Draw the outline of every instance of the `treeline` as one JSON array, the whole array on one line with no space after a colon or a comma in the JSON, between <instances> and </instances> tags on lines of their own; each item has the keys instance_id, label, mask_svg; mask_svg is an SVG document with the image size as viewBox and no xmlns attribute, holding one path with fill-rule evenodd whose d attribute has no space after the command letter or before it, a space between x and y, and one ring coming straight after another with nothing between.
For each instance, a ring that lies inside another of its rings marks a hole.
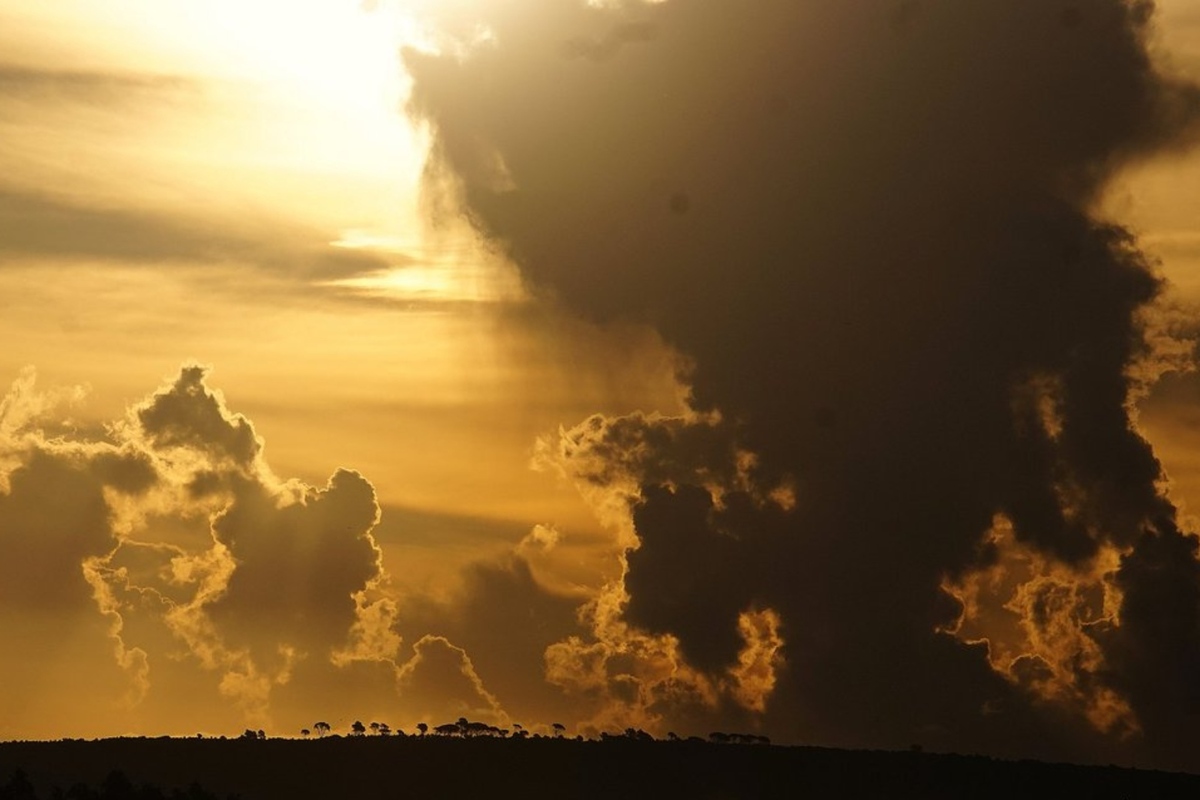
<instances>
[{"instance_id":1,"label":"treeline","mask_svg":"<svg viewBox=\"0 0 1200 800\"><path fill-rule=\"evenodd\" d=\"M471 721L461 716L456 722L442 724L431 727L426 722L421 722L416 725L416 736L434 735L434 736L471 738L484 737L525 739L532 735L519 723L512 724L511 728L504 728L477 721ZM409 735L399 728L393 730L387 723L371 722L368 726L357 720L349 726L348 734L352 737L366 736L369 730L372 735L405 737ZM305 739L315 734L320 738L331 734L333 729L327 722L318 721L310 728L301 729L300 733ZM263 731L253 731L248 729L243 733L242 738L267 738ZM560 723L554 723L551 727L555 737L561 737L566 728ZM538 738L539 734L533 734L534 738Z\"/></svg>"},{"instance_id":2,"label":"treeline","mask_svg":"<svg viewBox=\"0 0 1200 800\"><path fill-rule=\"evenodd\" d=\"M441 737L476 738L484 737L521 739L534 738L564 738L565 726L558 722L551 724L552 737L530 732L518 723L513 723L509 729L461 717L456 721L431 727L425 722L417 723L415 736L431 735ZM719 744L753 744L770 745L769 737L753 734L715 731L709 734L707 740L696 735L683 738L670 731L664 741L709 742ZM371 722L368 726L357 720L349 726L348 734L352 737L366 736L369 729L372 735L405 737L409 735L399 728L394 730L385 723ZM618 734L601 732L598 741L630 740L637 741L660 741L651 734L641 729L629 728ZM312 728L301 729L300 734L307 739L315 731L318 738L332 734L332 728L327 722L317 721ZM247 729L241 736L245 739L267 739L264 731ZM585 741L585 737L577 734L575 741Z\"/></svg>"}]
</instances>

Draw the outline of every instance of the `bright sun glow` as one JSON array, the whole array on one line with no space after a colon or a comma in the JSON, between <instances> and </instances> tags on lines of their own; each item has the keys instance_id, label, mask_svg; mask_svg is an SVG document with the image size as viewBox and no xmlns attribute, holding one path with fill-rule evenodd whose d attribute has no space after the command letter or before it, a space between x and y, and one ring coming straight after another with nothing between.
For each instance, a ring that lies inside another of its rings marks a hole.
<instances>
[{"instance_id":1,"label":"bright sun glow","mask_svg":"<svg viewBox=\"0 0 1200 800\"><path fill-rule=\"evenodd\" d=\"M425 146L402 112L409 84L399 59L402 46L424 43L413 5L355 2L351 0L187 0L177 7L171 26L174 31L187 30L205 72L222 80L249 84L269 109L256 108L264 123L254 132L250 158L261 165L344 176L354 175L381 188L377 213L357 220L341 230L333 246L395 256L398 268L329 284L342 289L413 299L463 301L510 299L515 290L508 275L501 281L493 268L460 263L461 252L425 252L409 207L407 216L401 206L412 201ZM414 253L422 264L412 264Z\"/></svg>"},{"instance_id":2,"label":"bright sun glow","mask_svg":"<svg viewBox=\"0 0 1200 800\"><path fill-rule=\"evenodd\" d=\"M382 112L394 116L405 91L398 56L408 26L396 10L384 5L369 11L348 0L206 0L187 4L184 11L210 57L219 60L214 65L219 72L253 76L326 105L370 115Z\"/></svg>"},{"instance_id":3,"label":"bright sun glow","mask_svg":"<svg viewBox=\"0 0 1200 800\"><path fill-rule=\"evenodd\" d=\"M310 168L369 174L394 171L398 162L413 161L417 143L401 110L409 88L400 61L400 49L413 38L414 24L398 9L382 4L368 11L350 0L190 0L179 4L168 23L175 36L186 36L201 69L216 78L254 86L272 115L294 117L299 124L291 137L271 143L279 158L306 161Z\"/></svg>"},{"instance_id":4,"label":"bright sun glow","mask_svg":"<svg viewBox=\"0 0 1200 800\"><path fill-rule=\"evenodd\" d=\"M171 132L170 152L156 139L157 155L173 159L170 174L177 177L184 168L195 186L219 182L226 197L249 190L254 204L270 203L267 194L278 194L288 213L308 219L333 212L348 219L342 225L377 225L362 213L363 203L410 205L425 146L403 113L409 83L401 62L401 48L417 40L417 26L407 5L380 2L366 9L356 0L124 0L103 6L82 0L61 0L92 25L88 41L107 53L92 67L98 71L171 76L197 88L180 102L205 111L204 119ZM30 35L64 29L50 9L39 9ZM49 40L62 48L84 34L70 28ZM358 184L358 197L347 206L344 189L351 181ZM62 62L44 64L47 69L63 69ZM304 174L315 179L301 186Z\"/></svg>"},{"instance_id":5,"label":"bright sun glow","mask_svg":"<svg viewBox=\"0 0 1200 800\"><path fill-rule=\"evenodd\" d=\"M514 269L497 261L481 248L473 246L468 238L457 247L424 248L420 242L378 235L359 230L345 231L342 238L331 243L335 247L352 250L365 250L380 254L390 253L416 261L384 271L329 282L325 285L373 295L414 300L435 300L445 302L484 302L501 301L514 302L526 299L525 291Z\"/></svg>"}]
</instances>

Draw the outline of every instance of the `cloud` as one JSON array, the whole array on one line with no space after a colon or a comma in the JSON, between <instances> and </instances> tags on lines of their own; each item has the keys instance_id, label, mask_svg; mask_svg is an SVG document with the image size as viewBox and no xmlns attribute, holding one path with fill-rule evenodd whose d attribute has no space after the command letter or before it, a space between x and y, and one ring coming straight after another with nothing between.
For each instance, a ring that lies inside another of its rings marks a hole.
<instances>
[{"instance_id":1,"label":"cloud","mask_svg":"<svg viewBox=\"0 0 1200 800\"><path fill-rule=\"evenodd\" d=\"M227 413L222 395L209 389L204 383L206 367L190 364L182 369L178 378L167 390L158 392L135 412L141 431L147 436L152 447L158 450L173 450L177 448L196 451L221 465L227 464L244 471L251 467L261 451L261 443L246 417Z\"/></svg>"},{"instance_id":2,"label":"cloud","mask_svg":"<svg viewBox=\"0 0 1200 800\"><path fill-rule=\"evenodd\" d=\"M371 535L380 513L373 486L356 471L337 470L322 489L276 479L262 459L263 444L247 418L227 410L222 395L205 384L205 367L183 366L177 379L131 411L128 435L140 437L158 458L183 496L211 506L211 545L207 550L177 555L170 564L176 579L197 586L192 598L168 611L167 622L206 667L222 671L221 692L243 704L255 718L265 718L270 688L287 683L298 660L388 656L379 650L390 618L384 598L367 599L367 594L383 579L382 554Z\"/></svg>"},{"instance_id":3,"label":"cloud","mask_svg":"<svg viewBox=\"0 0 1200 800\"><path fill-rule=\"evenodd\" d=\"M46 192L0 185L0 265L22 263L30 259L88 258L98 261L122 261L156 268L164 262L202 264L207 266L250 265L266 275L304 281L328 281L372 274L416 260L403 254L380 254L331 246L331 235L262 218L249 225L245 220L218 219L202 214L167 214L162 211L83 201Z\"/></svg>"},{"instance_id":4,"label":"cloud","mask_svg":"<svg viewBox=\"0 0 1200 800\"><path fill-rule=\"evenodd\" d=\"M711 677L691 667L680 651L678 639L670 634L651 634L628 624L620 613L627 597L620 583L613 583L581 609L580 618L590 629L587 635L572 635L545 648L545 680L561 688L573 700L578 729L587 735L635 728L661 732L690 718L711 719L719 703L719 689Z\"/></svg>"},{"instance_id":5,"label":"cloud","mask_svg":"<svg viewBox=\"0 0 1200 800\"><path fill-rule=\"evenodd\" d=\"M169 98L187 92L195 92L197 88L194 82L182 76L76 70L54 70L34 68L10 63L0 63L0 97L35 99L40 101L66 99L95 104L109 104L147 95Z\"/></svg>"},{"instance_id":6,"label":"cloud","mask_svg":"<svg viewBox=\"0 0 1200 800\"><path fill-rule=\"evenodd\" d=\"M779 630L781 622L778 614L768 609L760 611L755 610L739 614L738 628L744 642L744 646L738 657L738 664L729 671L735 681L735 695L740 705L752 711L763 712L773 692L777 678L777 671L783 661L780 651L784 643Z\"/></svg>"},{"instance_id":7,"label":"cloud","mask_svg":"<svg viewBox=\"0 0 1200 800\"><path fill-rule=\"evenodd\" d=\"M0 678L18 698L6 702L3 712L13 732L38 730L40 716L59 717L61 700L46 699L29 690L40 681L66 682L76 688L79 713L105 713L137 705L149 690L147 652L125 642L120 608L101 576L107 561L120 547L125 533L119 503L144 495L155 482L155 472L143 454L112 443L71 440L58 435L71 426L57 424L54 415L82 399L82 388L43 392L36 389L36 374L29 368L0 403L0 619L0 646L13 655ZM74 682L67 675L75 670L83 671Z\"/></svg>"},{"instance_id":8,"label":"cloud","mask_svg":"<svg viewBox=\"0 0 1200 800\"><path fill-rule=\"evenodd\" d=\"M529 725L569 717L575 711L568 700L543 680L545 648L574 633L583 632L575 613L581 599L576 595L562 596L538 583L529 562L516 553L496 560L478 560L462 569L462 586L447 598L409 597L398 607L397 627L415 640L431 636L444 638L470 655L473 670L512 719ZM478 705L472 693L459 698L463 704ZM419 702L420 691L410 691L418 697L411 702ZM409 694L401 683L402 696Z\"/></svg>"},{"instance_id":9,"label":"cloud","mask_svg":"<svg viewBox=\"0 0 1200 800\"><path fill-rule=\"evenodd\" d=\"M293 496L256 486L235 488L234 500L213 523L214 539L227 549L236 566L221 596L211 601L206 610L232 640L255 649L265 640L298 647L311 644L321 652L343 644L359 613L354 595L380 576L380 553L369 532L379 517L373 487L359 474L339 469L323 489L308 489Z\"/></svg>"},{"instance_id":10,"label":"cloud","mask_svg":"<svg viewBox=\"0 0 1200 800\"><path fill-rule=\"evenodd\" d=\"M96 691L131 714L161 714L176 701L167 687L203 693L255 726L270 724L273 692L293 681L306 660L324 666L302 673L318 685L336 685L359 662L388 662L397 655L400 640L394 629L395 604L388 595L381 551L370 534L381 515L372 484L355 471L337 470L323 488L276 478L263 458L263 442L247 418L228 409L221 393L206 384L207 367L185 364L176 377L95 438L56 423L62 402L78 400L78 392L38 393L32 371L23 374L0 407L0 616L22 615L47 627L41 635L27 635L30 659L49 670L59 659L46 649L57 637L72 636L90 649L76 660L75 669L93 669L109 683ZM12 674L13 686L27 686L29 676ZM119 690L113 684L113 672L125 677Z\"/></svg>"},{"instance_id":11,"label":"cloud","mask_svg":"<svg viewBox=\"0 0 1200 800\"><path fill-rule=\"evenodd\" d=\"M46 424L44 418L81 399L82 389L38 392L35 371L26 369L0 404L0 605L38 609L57 608L69 612L90 605L92 591L84 570L89 562L106 557L120 542L119 519L113 508L119 494L141 495L156 479L148 460L134 451L105 442L78 442L47 436L46 427L57 434L56 426Z\"/></svg>"},{"instance_id":12,"label":"cloud","mask_svg":"<svg viewBox=\"0 0 1200 800\"><path fill-rule=\"evenodd\" d=\"M209 367L189 362L109 425L80 427L71 421L86 393L81 389L38 391L33 370L24 371L0 405L0 549L11 572L0 592L0 614L40 621L5 629L39 644L25 647L30 659L47 671L60 660L52 642L75 624L77 646L57 669L69 685L70 668L89 671L91 700L71 697L82 709L107 704L84 728L36 704L8 713L12 732L100 734L137 730L292 730L311 725L313 716L346 713L408 725L420 717L480 715L498 723L517 718L532 726L553 719L575 721L574 698L544 680L545 652L553 644L591 629L578 621L577 608L619 564L619 555L593 531L555 530L520 522L380 508L373 484L359 472L338 468L323 486L280 478L268 464L265 437L214 387ZM6 685L36 688L33 673L12 665ZM618 428L631 440L638 438L636 422ZM384 546L399 573L384 570Z\"/></svg>"},{"instance_id":13,"label":"cloud","mask_svg":"<svg viewBox=\"0 0 1200 800\"><path fill-rule=\"evenodd\" d=\"M687 724L694 730L753 723L743 711L764 711L785 661L779 614L771 607L757 608L764 568L746 546L795 502L787 482L766 490L757 485L755 457L735 445L735 431L716 414L669 417L634 414L611 419L596 415L572 429L560 429L558 442L540 441L536 463L570 478L614 534L618 574L581 607L579 617L588 634L574 634L546 648L546 678L591 708L582 727L592 732L632 727L661 732Z\"/></svg>"},{"instance_id":14,"label":"cloud","mask_svg":"<svg viewBox=\"0 0 1200 800\"><path fill-rule=\"evenodd\" d=\"M1147 531L1121 560L1115 583L1123 593L1119 626L1111 632L1107 643L1113 688L1125 695L1139 716L1148 743L1155 751L1166 753L1170 763L1191 763L1193 739L1188 734L1200 709L1200 696L1193 678L1200 666L1200 566L1197 562L1197 537L1168 528L1158 531Z\"/></svg>"},{"instance_id":15,"label":"cloud","mask_svg":"<svg viewBox=\"0 0 1200 800\"><path fill-rule=\"evenodd\" d=\"M1116 548L1106 547L1087 564L1067 565L1045 556L1030 544L1016 541L1011 521L998 515L985 546L991 554L988 565L969 572L943 588L962 604L962 616L947 629L965 641L985 641L991 666L1035 698L1053 703L1087 718L1097 729L1121 737L1138 731L1139 725L1128 702L1107 682L1108 663L1101 642L1121 621L1119 617L1123 599L1115 580L1120 558Z\"/></svg>"},{"instance_id":16,"label":"cloud","mask_svg":"<svg viewBox=\"0 0 1200 800\"><path fill-rule=\"evenodd\" d=\"M1157 458L1130 420L1130 403L1142 386L1133 367L1163 342L1144 335L1163 282L1130 233L1093 212L1108 181L1126 165L1197 141L1200 89L1160 71L1152 48L1153 4L1108 0L1081 5L937 0L873 3L765 0L731 7L693 2L546 5L529 1L476 9L486 42L455 54L406 53L414 84L410 109L434 133L428 191L453 201L519 264L534 289L589 319L647 321L691 362L692 405L716 443L700 455L679 433L705 427L663 420L590 421L557 451L614 531L628 564L591 639L568 639L548 652L551 680L628 699L653 682L613 667L617 654L642 647L644 664L673 664L695 690L746 665L741 655L782 637L782 664L759 721L774 738L873 746L925 745L1011 754L1104 758L1136 723L1159 764L1195 766L1196 728L1182 722L1192 696L1172 680L1152 682L1153 671L1182 676L1192 666L1195 575L1195 538L1178 530ZM1025 585L1030 607L1060 596L1057 618L1069 619L1098 559L1116 555L1121 604L1105 637L1054 624L1040 631L1043 648L1096 659L1057 705L1020 687L1063 668L1056 656L997 669L984 646L949 635L960 609L941 587L996 563L987 542L997 513L1011 521L1014 542L1048 564L1043 577ZM1080 691L1130 723L1110 726L1065 714ZM759 621L746 646L738 624L756 609L779 615L774 635ZM628 24L656 36L614 48L594 47ZM603 58L566 58L569 42L583 42ZM1155 618L1175 620L1161 638L1148 633Z\"/></svg>"},{"instance_id":17,"label":"cloud","mask_svg":"<svg viewBox=\"0 0 1200 800\"><path fill-rule=\"evenodd\" d=\"M636 22L623 22L616 24L601 36L594 38L579 37L568 40L564 46L564 53L567 58L582 58L597 62L607 60L617 55L620 49L629 44L653 41L657 31L651 24Z\"/></svg>"},{"instance_id":18,"label":"cloud","mask_svg":"<svg viewBox=\"0 0 1200 800\"><path fill-rule=\"evenodd\" d=\"M497 725L508 725L509 718L495 696L488 691L466 651L440 636L424 636L414 643L412 657L402 665L396 676L402 697L411 697L407 704L410 715L423 721L440 720L450 723L461 717Z\"/></svg>"},{"instance_id":19,"label":"cloud","mask_svg":"<svg viewBox=\"0 0 1200 800\"><path fill-rule=\"evenodd\" d=\"M4 551L0 594L6 605L27 604L36 607L88 604L91 594L82 572L85 559L106 555L118 543L110 522L102 484L79 461L36 450L30 454L28 462L10 473L8 492L0 497L0 538Z\"/></svg>"}]
</instances>

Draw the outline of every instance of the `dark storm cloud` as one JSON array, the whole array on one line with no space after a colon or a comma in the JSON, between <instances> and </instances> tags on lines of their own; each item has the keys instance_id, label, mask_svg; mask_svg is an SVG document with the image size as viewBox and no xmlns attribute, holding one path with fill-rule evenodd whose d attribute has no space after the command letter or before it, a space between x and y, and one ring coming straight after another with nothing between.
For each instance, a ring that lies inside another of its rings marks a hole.
<instances>
[{"instance_id":1,"label":"dark storm cloud","mask_svg":"<svg viewBox=\"0 0 1200 800\"><path fill-rule=\"evenodd\" d=\"M1110 590L1122 603L1113 636L1087 632L1103 645L1101 687L1122 694L1162 763L1197 765L1196 695L1157 674L1188 675L1197 649L1195 539L1175 529L1175 510L1160 492L1161 467L1128 418L1129 364L1148 355L1137 320L1162 285L1128 233L1091 213L1108 179L1126 163L1195 140L1200 90L1158 73L1148 49L1154 10L1149 2L835 2L828 0L587 5L528 1L483 16L493 36L464 59L408 53L415 84L411 108L435 133L429 188L457 194L478 226L504 246L536 285L588 318L647 320L695 363L690 376L696 408L720 410L739 447L756 454L743 484L719 494L704 476L662 481L652 464L677 459L679 447L665 433L634 456L613 434L611 463L636 468L644 483L633 516L641 548L629 554L624 617L643 629L676 635L689 659L709 671L737 663L740 644L730 625L755 604L780 612L787 665L761 722L773 736L864 745L908 744L1100 758L1109 745L1085 722L1004 677L983 648L948 636L961 611L941 585L997 563L985 539L997 514L1011 521L1016 544L1068 573L1090 574L1106 553L1124 556ZM602 43L627 24L657 35L596 57L563 59L563 42ZM786 512L761 496L782 484L794 487L795 507Z\"/></svg>"},{"instance_id":2,"label":"dark storm cloud","mask_svg":"<svg viewBox=\"0 0 1200 800\"><path fill-rule=\"evenodd\" d=\"M656 36L656 30L652 25L636 22L624 22L615 25L598 38L579 37L568 40L564 46L564 54L569 58L583 58L595 61L604 61L616 55L622 47L628 44L651 41Z\"/></svg>"},{"instance_id":3,"label":"dark storm cloud","mask_svg":"<svg viewBox=\"0 0 1200 800\"><path fill-rule=\"evenodd\" d=\"M1166 753L1169 763L1195 766L1196 727L1200 712L1200 688L1195 677L1200 673L1200 566L1197 562L1197 538L1193 535L1182 535L1164 521L1157 531L1144 533L1131 553L1123 559L1117 580L1125 594L1120 627L1110 633L1114 684L1127 695L1139 715L1149 743L1156 752Z\"/></svg>"}]
</instances>

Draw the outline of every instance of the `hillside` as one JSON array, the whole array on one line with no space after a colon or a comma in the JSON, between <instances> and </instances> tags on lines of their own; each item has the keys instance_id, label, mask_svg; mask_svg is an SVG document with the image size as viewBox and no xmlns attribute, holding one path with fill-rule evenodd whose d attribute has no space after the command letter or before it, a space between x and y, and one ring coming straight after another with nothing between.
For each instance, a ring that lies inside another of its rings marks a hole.
<instances>
[{"instance_id":1,"label":"hillside","mask_svg":"<svg viewBox=\"0 0 1200 800\"><path fill-rule=\"evenodd\" d=\"M273 798L429 797L686 798L851 797L896 798L1001 798L1060 795L1096 798L1200 796L1200 776L1119 768L1002 761L979 757L901 752L851 751L806 747L654 741L537 739L523 740L427 737L333 737L312 740L124 739L120 740L0 743L0 799L20 769L41 799L80 783L96 789L119 770L135 788L151 784L166 796L198 783L208 796L257 800Z\"/></svg>"}]
</instances>

